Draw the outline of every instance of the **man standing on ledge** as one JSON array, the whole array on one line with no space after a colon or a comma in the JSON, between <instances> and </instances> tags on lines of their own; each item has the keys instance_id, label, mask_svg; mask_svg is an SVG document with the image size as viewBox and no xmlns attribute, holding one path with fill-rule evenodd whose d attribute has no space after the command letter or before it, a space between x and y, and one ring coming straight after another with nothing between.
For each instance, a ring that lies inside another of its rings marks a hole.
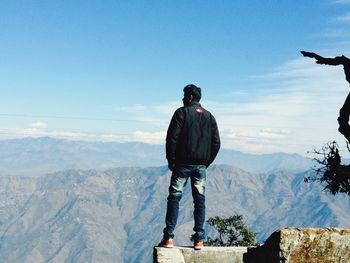
<instances>
[{"instance_id":1,"label":"man standing on ledge","mask_svg":"<svg viewBox=\"0 0 350 263\"><path fill-rule=\"evenodd\" d=\"M191 186L194 203L194 229L195 233L193 237L194 243L194 248L198 250L203 248L203 242L205 238L204 221L205 223L205 195L206 169L214 160L220 148L220 139L216 121L212 114L201 106L199 102L201 98L201 88L191 84L184 87L183 91L184 93L183 102L184 106L176 110L171 121L167 132L166 143L166 157L168 161L168 166L172 173L167 204L166 221L166 226L163 231L163 239L159 245L165 247L173 247L174 230L177 222L179 207L179 203L181 199L183 190L189 178L191 182Z\"/></svg>"}]
</instances>

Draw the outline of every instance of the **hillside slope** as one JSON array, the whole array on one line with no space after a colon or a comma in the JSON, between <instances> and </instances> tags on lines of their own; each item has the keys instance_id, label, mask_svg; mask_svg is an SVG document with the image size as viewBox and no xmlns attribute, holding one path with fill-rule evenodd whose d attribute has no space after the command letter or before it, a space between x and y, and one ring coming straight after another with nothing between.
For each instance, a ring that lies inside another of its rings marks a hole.
<instances>
[{"instance_id":1,"label":"hillside slope","mask_svg":"<svg viewBox=\"0 0 350 263\"><path fill-rule=\"evenodd\" d=\"M170 173L166 167L152 168L117 168L104 171L88 170L68 170L36 178L30 178L1 176L0 193L1 197L0 210L0 262L151 262L152 247L159 242L164 224L167 191ZM275 173L255 175L227 165L217 165L208 169L207 194L207 217L219 215L243 214L248 226L258 234L258 239L262 241L276 229L288 226L329 226L350 227L350 202L347 196L331 196L321 191L321 187L316 184L306 184L302 182L304 174L279 171ZM175 241L179 246L189 244L189 238L192 233L192 198L187 187L182 201Z\"/></svg>"}]
</instances>

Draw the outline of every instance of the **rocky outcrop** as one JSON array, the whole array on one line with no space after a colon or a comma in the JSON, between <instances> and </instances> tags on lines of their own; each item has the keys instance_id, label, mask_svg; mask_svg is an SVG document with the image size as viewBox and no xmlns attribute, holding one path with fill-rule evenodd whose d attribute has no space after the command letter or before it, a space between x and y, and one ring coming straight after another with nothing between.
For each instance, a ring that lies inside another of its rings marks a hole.
<instances>
[{"instance_id":1,"label":"rocky outcrop","mask_svg":"<svg viewBox=\"0 0 350 263\"><path fill-rule=\"evenodd\" d=\"M247 253L244 257L244 263L250 263L260 262L263 263L346 263L350 262L350 229L330 228L286 228L274 232L266 241L264 245L254 248L249 248Z\"/></svg>"},{"instance_id":2,"label":"rocky outcrop","mask_svg":"<svg viewBox=\"0 0 350 263\"><path fill-rule=\"evenodd\" d=\"M200 251L196 251L192 248L186 247L166 248L154 247L154 263L188 263L205 262L226 263L230 262L235 263L350 263L350 229L330 228L286 228L274 232L266 241L262 246L248 248L246 247L206 247Z\"/></svg>"}]
</instances>

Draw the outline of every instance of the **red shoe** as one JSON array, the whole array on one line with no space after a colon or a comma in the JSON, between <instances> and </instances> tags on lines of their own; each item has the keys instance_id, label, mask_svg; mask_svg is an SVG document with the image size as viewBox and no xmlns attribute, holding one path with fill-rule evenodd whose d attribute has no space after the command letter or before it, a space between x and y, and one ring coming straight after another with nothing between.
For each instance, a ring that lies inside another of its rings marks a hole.
<instances>
[{"instance_id":1,"label":"red shoe","mask_svg":"<svg viewBox=\"0 0 350 263\"><path fill-rule=\"evenodd\" d=\"M159 246L167 248L173 248L174 246L173 239L169 238L168 239L164 239L160 242L162 243L159 243Z\"/></svg>"},{"instance_id":2,"label":"red shoe","mask_svg":"<svg viewBox=\"0 0 350 263\"><path fill-rule=\"evenodd\" d=\"M195 241L194 244L194 249L197 250L201 250L204 246L203 242Z\"/></svg>"}]
</instances>

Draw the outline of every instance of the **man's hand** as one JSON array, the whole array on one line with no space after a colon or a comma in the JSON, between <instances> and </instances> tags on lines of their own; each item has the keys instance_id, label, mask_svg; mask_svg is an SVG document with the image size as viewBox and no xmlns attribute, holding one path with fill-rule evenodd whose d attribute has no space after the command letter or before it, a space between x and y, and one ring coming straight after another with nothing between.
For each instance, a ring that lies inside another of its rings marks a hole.
<instances>
[{"instance_id":1,"label":"man's hand","mask_svg":"<svg viewBox=\"0 0 350 263\"><path fill-rule=\"evenodd\" d=\"M169 170L174 171L175 167L175 163L168 163L168 166Z\"/></svg>"}]
</instances>

